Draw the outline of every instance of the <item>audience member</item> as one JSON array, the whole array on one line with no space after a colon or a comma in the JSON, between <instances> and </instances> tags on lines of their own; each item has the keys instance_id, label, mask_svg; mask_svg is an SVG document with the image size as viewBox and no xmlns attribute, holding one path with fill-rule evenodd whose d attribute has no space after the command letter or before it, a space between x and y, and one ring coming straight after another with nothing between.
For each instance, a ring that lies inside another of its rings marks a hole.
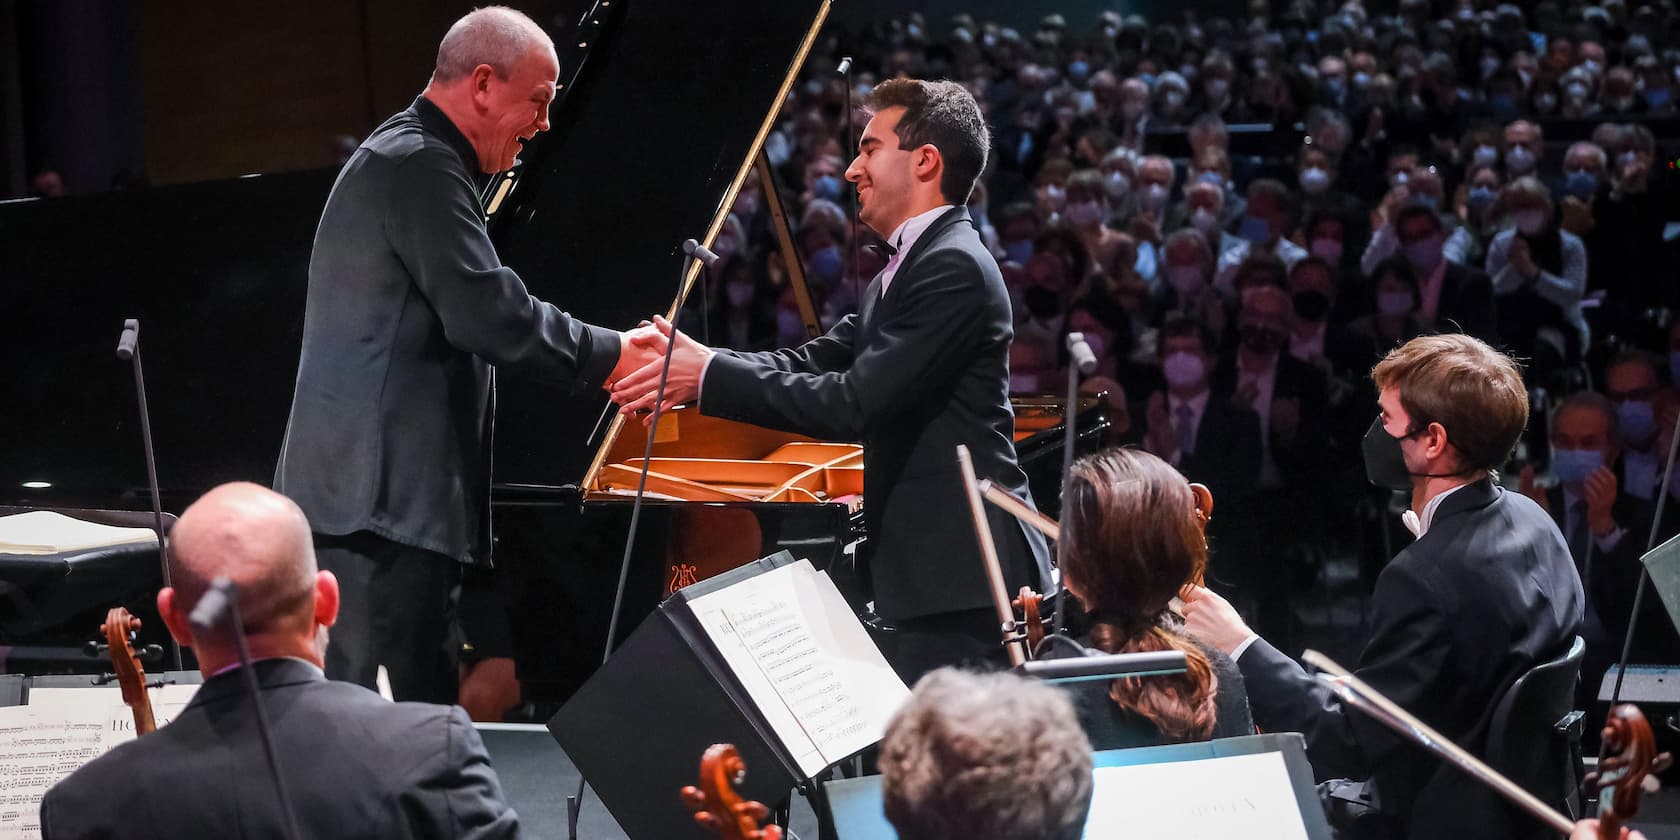
<instances>
[{"instance_id":1,"label":"audience member","mask_svg":"<svg viewBox=\"0 0 1680 840\"><path fill-rule=\"evenodd\" d=\"M1075 840L1082 836L1092 797L1091 747L1067 698L1056 689L1005 673L975 674L947 668L933 671L918 681L909 699L888 724L879 757L885 814L899 837L905 840Z\"/></svg>"}]
</instances>

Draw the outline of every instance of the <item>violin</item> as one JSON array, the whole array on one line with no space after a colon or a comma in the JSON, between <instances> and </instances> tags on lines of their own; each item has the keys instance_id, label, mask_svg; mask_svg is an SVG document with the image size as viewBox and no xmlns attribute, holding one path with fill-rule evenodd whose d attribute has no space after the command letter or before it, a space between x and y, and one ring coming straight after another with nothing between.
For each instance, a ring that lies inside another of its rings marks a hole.
<instances>
[{"instance_id":1,"label":"violin","mask_svg":"<svg viewBox=\"0 0 1680 840\"><path fill-rule=\"evenodd\" d=\"M1628 835L1622 823L1636 815L1641 794L1655 791L1658 782L1652 775L1666 769L1671 759L1669 754L1656 752L1653 734L1648 722L1638 708L1631 704L1621 704L1612 709L1601 732L1602 742L1597 770L1585 778L1583 788L1598 791L1599 811L1598 837L1602 840L1617 840Z\"/></svg>"},{"instance_id":2,"label":"violin","mask_svg":"<svg viewBox=\"0 0 1680 840\"><path fill-rule=\"evenodd\" d=\"M1042 615L1043 596L1027 586L1022 586L1017 597L1011 605L1020 612L1022 617L1021 626L1025 634L1027 657L1032 659L1032 654L1036 652L1045 635L1044 623Z\"/></svg>"},{"instance_id":3,"label":"violin","mask_svg":"<svg viewBox=\"0 0 1680 840\"><path fill-rule=\"evenodd\" d=\"M733 744L714 744L706 749L700 762L700 787L686 786L680 792L681 798L701 827L725 840L782 840L782 831L779 826L771 825L760 828L759 822L769 819L769 809L760 802L743 799L732 787L745 780L745 764Z\"/></svg>"},{"instance_id":4,"label":"violin","mask_svg":"<svg viewBox=\"0 0 1680 840\"><path fill-rule=\"evenodd\" d=\"M147 688L144 670L131 644L141 627L142 621L121 607L116 607L109 610L102 629L115 676L120 685L123 701L133 712L136 737L153 732L156 728Z\"/></svg>"}]
</instances>

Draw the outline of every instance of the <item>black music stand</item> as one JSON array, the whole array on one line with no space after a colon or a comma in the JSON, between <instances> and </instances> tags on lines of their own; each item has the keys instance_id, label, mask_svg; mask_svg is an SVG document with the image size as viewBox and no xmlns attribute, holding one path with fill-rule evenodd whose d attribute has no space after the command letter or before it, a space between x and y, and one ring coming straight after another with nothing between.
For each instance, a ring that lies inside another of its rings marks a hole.
<instances>
[{"instance_id":1,"label":"black music stand","mask_svg":"<svg viewBox=\"0 0 1680 840\"><path fill-rule=\"evenodd\" d=\"M38 555L0 553L0 639L12 645L22 641L57 642L66 652L52 659L72 662L80 660L80 642L92 638L98 622L84 628L65 628L65 624L79 616L127 602L139 592L156 592L162 583L157 543L112 546ZM37 511L50 511L81 520L120 527L155 529L153 512L39 507L0 506L0 516ZM155 615L155 605L137 603L135 612L145 618ZM147 636L162 632L161 621L146 621ZM165 533L172 529L176 516L164 514ZM52 651L56 648L42 647L39 651Z\"/></svg>"},{"instance_id":2,"label":"black music stand","mask_svg":"<svg viewBox=\"0 0 1680 840\"><path fill-rule=\"evenodd\" d=\"M811 797L821 797L821 788L806 776L717 650L688 604L691 599L796 562L785 550L680 590L643 622L548 724L550 731L630 838L644 840L697 836L699 831L680 799L680 788L697 783L700 756L713 743L732 743L747 767L746 780L735 788L744 798L772 804L782 802L796 785ZM812 804L821 819L826 809L819 799Z\"/></svg>"}]
</instances>

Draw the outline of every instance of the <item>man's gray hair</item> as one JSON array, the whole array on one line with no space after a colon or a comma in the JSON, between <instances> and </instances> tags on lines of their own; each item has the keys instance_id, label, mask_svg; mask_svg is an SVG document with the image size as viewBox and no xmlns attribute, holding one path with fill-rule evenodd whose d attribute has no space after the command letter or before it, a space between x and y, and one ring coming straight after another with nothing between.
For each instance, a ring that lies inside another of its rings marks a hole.
<instances>
[{"instance_id":1,"label":"man's gray hair","mask_svg":"<svg viewBox=\"0 0 1680 840\"><path fill-rule=\"evenodd\" d=\"M1608 163L1608 156L1604 149L1595 143L1586 141L1577 141L1568 147L1565 157L1580 151L1590 155L1596 162L1597 167L1601 170L1607 169Z\"/></svg>"},{"instance_id":2,"label":"man's gray hair","mask_svg":"<svg viewBox=\"0 0 1680 840\"><path fill-rule=\"evenodd\" d=\"M455 22L440 42L432 83L450 83L465 77L480 65L489 65L500 79L507 79L515 65L534 49L540 47L552 48L552 41L536 22L522 12L503 6L490 6L473 10Z\"/></svg>"},{"instance_id":3,"label":"man's gray hair","mask_svg":"<svg viewBox=\"0 0 1680 840\"><path fill-rule=\"evenodd\" d=\"M1067 698L1059 690L1006 673L974 674L947 668L932 672L918 682L909 701L890 722L882 742L880 759L886 815L903 840L1076 840L1081 836L1092 796L1091 747Z\"/></svg>"}]
</instances>

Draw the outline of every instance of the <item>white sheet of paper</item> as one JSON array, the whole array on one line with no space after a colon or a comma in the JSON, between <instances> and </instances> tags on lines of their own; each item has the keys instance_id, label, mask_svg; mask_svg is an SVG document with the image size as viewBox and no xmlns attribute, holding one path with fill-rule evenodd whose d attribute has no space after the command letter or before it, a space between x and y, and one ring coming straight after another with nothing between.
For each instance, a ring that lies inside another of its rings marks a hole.
<instances>
[{"instance_id":1,"label":"white sheet of paper","mask_svg":"<svg viewBox=\"0 0 1680 840\"><path fill-rule=\"evenodd\" d=\"M135 737L132 711L122 701L120 687L114 685L80 688L48 688L30 689L28 707L43 715L61 716L67 719L97 718L105 723L101 739L101 753ZM158 727L164 726L189 703L200 686L196 684L167 684L148 689L154 720Z\"/></svg>"},{"instance_id":2,"label":"white sheet of paper","mask_svg":"<svg viewBox=\"0 0 1680 840\"><path fill-rule=\"evenodd\" d=\"M692 600L690 604L735 674L807 776L879 740L889 719L908 697L908 689L892 670L825 573L818 573L805 559Z\"/></svg>"},{"instance_id":3,"label":"white sheet of paper","mask_svg":"<svg viewBox=\"0 0 1680 840\"><path fill-rule=\"evenodd\" d=\"M50 554L81 549L130 544L156 545L156 532L146 528L129 528L100 524L77 519L52 511L30 511L23 513L0 517L0 551L16 554Z\"/></svg>"},{"instance_id":4,"label":"white sheet of paper","mask_svg":"<svg viewBox=\"0 0 1680 840\"><path fill-rule=\"evenodd\" d=\"M40 837L39 805L47 790L70 773L116 746L135 737L131 710L122 702L120 688L112 685L71 688L44 688L30 690L30 705L0 708L0 840L33 840ZM198 685L171 684L148 690L156 723L160 727L171 721L196 693Z\"/></svg>"},{"instance_id":5,"label":"white sheet of paper","mask_svg":"<svg viewBox=\"0 0 1680 840\"><path fill-rule=\"evenodd\" d=\"M1085 834L1088 840L1148 837L1171 837L1177 840L1222 840L1239 837L1249 840L1307 840L1307 834L1281 752L1265 752L1189 761L1097 768L1093 771L1093 798Z\"/></svg>"}]
</instances>

